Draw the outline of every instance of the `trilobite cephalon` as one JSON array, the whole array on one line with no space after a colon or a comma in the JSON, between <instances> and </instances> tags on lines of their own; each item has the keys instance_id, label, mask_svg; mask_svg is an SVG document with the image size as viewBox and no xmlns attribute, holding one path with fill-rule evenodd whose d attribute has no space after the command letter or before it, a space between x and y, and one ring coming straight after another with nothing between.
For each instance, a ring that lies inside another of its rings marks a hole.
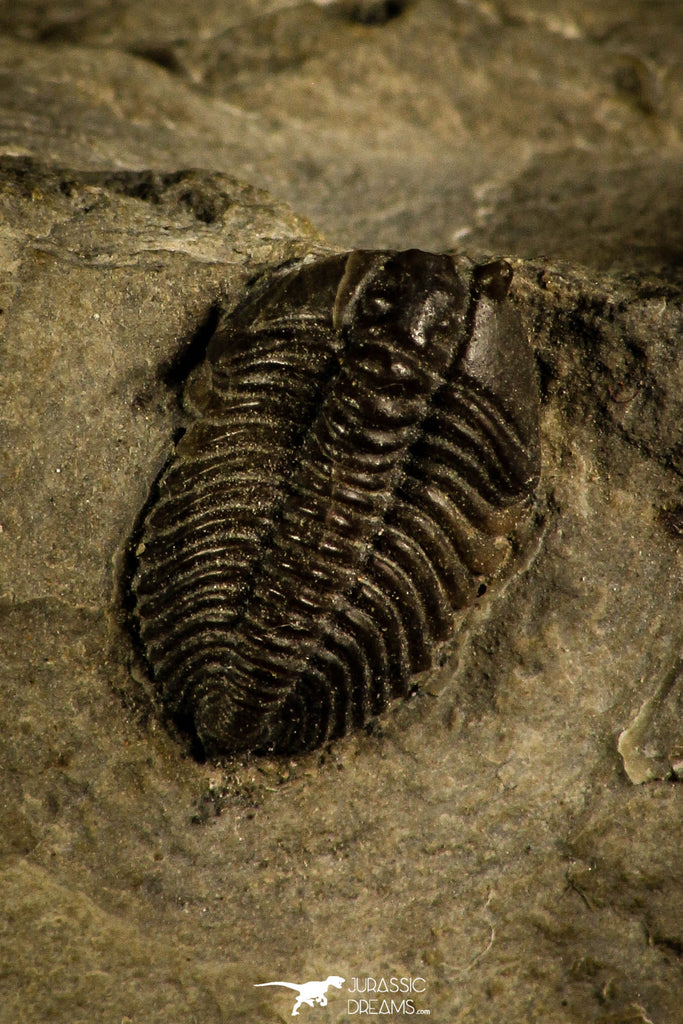
<instances>
[{"instance_id":1,"label":"trilobite cephalon","mask_svg":"<svg viewBox=\"0 0 683 1024\"><path fill-rule=\"evenodd\" d=\"M512 271L504 260L473 267L448 256L415 251L357 251L307 260L274 273L219 325L190 391L197 418L178 443L136 532L132 587L137 634L166 708L195 732L206 752L291 751L313 747L363 724L392 698L409 692L413 675L431 664L435 646L451 632L456 610L468 604L509 555L508 533L528 510L539 472L538 398L533 359L518 316L506 299Z\"/></svg>"}]
</instances>

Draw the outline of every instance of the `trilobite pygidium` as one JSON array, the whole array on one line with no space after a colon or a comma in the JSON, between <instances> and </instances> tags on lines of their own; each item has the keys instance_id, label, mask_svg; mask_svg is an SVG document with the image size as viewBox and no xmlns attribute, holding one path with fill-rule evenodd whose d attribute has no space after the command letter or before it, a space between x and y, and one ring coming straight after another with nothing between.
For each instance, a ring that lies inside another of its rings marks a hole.
<instances>
[{"instance_id":1,"label":"trilobite pygidium","mask_svg":"<svg viewBox=\"0 0 683 1024\"><path fill-rule=\"evenodd\" d=\"M362 724L396 696L408 694L414 674L430 666L435 646L451 632L455 615L500 568L511 548L507 535L528 509L539 472L538 397L532 356L518 317L506 298L512 271L503 260L465 270L449 256L410 252L360 251L308 260L274 274L219 326L190 393L198 416L178 443L138 532L133 588L138 637L166 708L197 735L206 752L289 751L316 746Z\"/></svg>"}]
</instances>

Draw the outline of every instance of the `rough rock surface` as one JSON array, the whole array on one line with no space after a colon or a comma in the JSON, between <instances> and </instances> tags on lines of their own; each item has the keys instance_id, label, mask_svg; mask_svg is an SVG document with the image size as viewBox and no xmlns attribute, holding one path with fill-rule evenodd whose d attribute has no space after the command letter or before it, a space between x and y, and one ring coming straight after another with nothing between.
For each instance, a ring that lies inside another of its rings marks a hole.
<instances>
[{"instance_id":1,"label":"rough rock surface","mask_svg":"<svg viewBox=\"0 0 683 1024\"><path fill-rule=\"evenodd\" d=\"M680 1019L683 883L680 853L683 696L679 683L654 708L638 752L645 782L619 753L619 737L670 671L681 651L683 534L682 208L683 18L675 3L578 4L441 2L301 4L217 2L108 5L64 2L8 4L0 14L0 756L0 1022L267 1022L290 1019L293 992L253 985L278 979L421 977L427 989L413 1000L434 1022L668 1024ZM371 731L300 759L198 764L161 722L121 621L118 583L126 537L184 415L177 398L183 375L202 352L219 303L232 303L255 271L323 245L317 227L332 245L454 247L515 257L514 295L537 352L543 395L543 477L524 572L477 606L416 698L392 709ZM361 1019L346 993L331 989L328 1007L302 1007L299 1019L341 1023Z\"/></svg>"}]
</instances>

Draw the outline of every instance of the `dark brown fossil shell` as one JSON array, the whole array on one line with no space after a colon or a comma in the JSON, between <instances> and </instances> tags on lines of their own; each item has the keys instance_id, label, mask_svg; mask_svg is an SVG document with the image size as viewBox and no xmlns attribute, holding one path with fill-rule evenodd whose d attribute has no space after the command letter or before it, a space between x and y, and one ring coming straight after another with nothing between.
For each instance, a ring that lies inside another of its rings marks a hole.
<instances>
[{"instance_id":1,"label":"dark brown fossil shell","mask_svg":"<svg viewBox=\"0 0 683 1024\"><path fill-rule=\"evenodd\" d=\"M309 749L362 724L395 697L408 694L414 674L431 665L435 646L451 632L456 610L471 602L509 556L509 533L527 512L539 473L538 398L533 359L518 316L506 299L512 271L504 260L467 269L447 255L411 252L360 251L307 260L276 272L218 327L190 391L198 417L180 440L138 527L132 587L137 634L166 708L193 730L208 753Z\"/></svg>"}]
</instances>

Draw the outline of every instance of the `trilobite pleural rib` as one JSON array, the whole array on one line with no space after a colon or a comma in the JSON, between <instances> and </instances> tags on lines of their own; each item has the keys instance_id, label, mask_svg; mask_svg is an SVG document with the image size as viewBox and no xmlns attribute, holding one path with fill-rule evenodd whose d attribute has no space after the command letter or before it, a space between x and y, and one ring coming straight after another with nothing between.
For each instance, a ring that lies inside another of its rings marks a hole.
<instances>
[{"instance_id":1,"label":"trilobite pleural rib","mask_svg":"<svg viewBox=\"0 0 683 1024\"><path fill-rule=\"evenodd\" d=\"M410 692L413 675L431 665L436 645L451 633L456 615L501 568L510 551L509 533L527 513L539 471L538 398L532 357L518 317L506 298L512 270L503 260L466 269L447 255L361 251L308 260L270 275L217 329L190 392L197 418L178 443L138 529L132 585L137 630L146 659L167 709L195 732L207 753L309 749L366 722L393 698Z\"/></svg>"}]
</instances>

